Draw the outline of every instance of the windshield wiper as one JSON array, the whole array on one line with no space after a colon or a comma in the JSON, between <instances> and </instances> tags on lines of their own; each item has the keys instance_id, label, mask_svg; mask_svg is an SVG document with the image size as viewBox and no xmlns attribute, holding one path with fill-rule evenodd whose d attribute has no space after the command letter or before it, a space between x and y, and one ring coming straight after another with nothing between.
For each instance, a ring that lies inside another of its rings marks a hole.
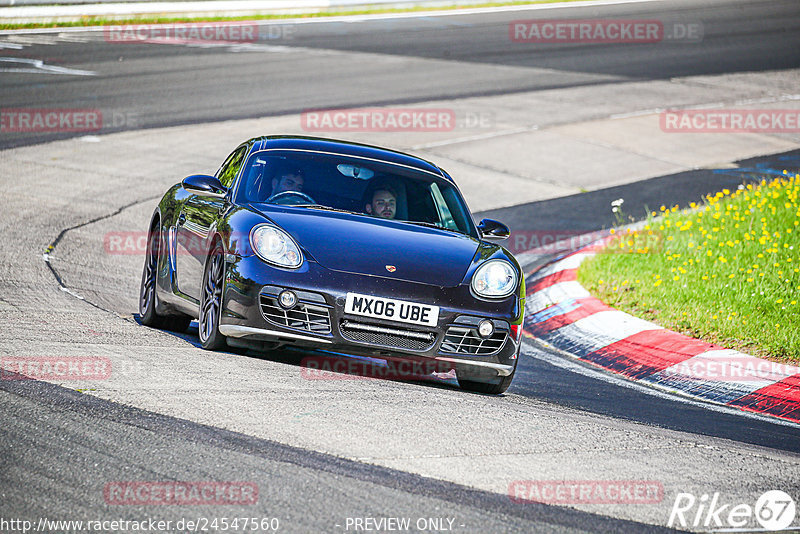
<instances>
[{"instance_id":1,"label":"windshield wiper","mask_svg":"<svg viewBox=\"0 0 800 534\"><path fill-rule=\"evenodd\" d=\"M411 224L416 225L433 228L458 233L464 233L459 230L453 229L446 227L438 225L434 223L419 221L402 221Z\"/></svg>"},{"instance_id":2,"label":"windshield wiper","mask_svg":"<svg viewBox=\"0 0 800 534\"><path fill-rule=\"evenodd\" d=\"M331 211L351 214L362 215L358 213L347 210L332 207L318 204L302 204L295 207L300 207L327 211Z\"/></svg>"}]
</instances>

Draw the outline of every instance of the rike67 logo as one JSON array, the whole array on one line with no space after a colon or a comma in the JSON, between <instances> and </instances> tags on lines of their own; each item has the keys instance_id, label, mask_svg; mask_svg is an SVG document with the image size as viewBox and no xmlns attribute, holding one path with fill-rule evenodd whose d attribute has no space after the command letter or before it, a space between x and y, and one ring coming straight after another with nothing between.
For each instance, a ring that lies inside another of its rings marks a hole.
<instances>
[{"instance_id":1,"label":"rike67 logo","mask_svg":"<svg viewBox=\"0 0 800 534\"><path fill-rule=\"evenodd\" d=\"M756 501L754 507L747 503L725 503L720 498L720 493L716 492L711 496L704 494L699 497L689 493L678 493L672 508L667 526L675 528L718 529L722 531L732 531L740 529L752 530L757 524L767 531L779 531L792 527L796 514L796 504L791 496L781 490L772 490L764 493Z\"/></svg>"}]
</instances>

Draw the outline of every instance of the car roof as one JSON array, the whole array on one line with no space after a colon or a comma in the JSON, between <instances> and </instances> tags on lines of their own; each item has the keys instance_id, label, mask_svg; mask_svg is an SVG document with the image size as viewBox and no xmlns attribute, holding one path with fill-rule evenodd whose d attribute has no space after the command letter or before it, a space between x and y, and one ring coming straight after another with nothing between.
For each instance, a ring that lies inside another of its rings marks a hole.
<instances>
[{"instance_id":1,"label":"car roof","mask_svg":"<svg viewBox=\"0 0 800 534\"><path fill-rule=\"evenodd\" d=\"M412 167L435 174L453 183L452 178L445 172L434 164L416 156L393 150L354 142L339 140L304 136L272 135L251 139L254 144L254 150L275 149L285 149L306 150L364 157Z\"/></svg>"}]
</instances>

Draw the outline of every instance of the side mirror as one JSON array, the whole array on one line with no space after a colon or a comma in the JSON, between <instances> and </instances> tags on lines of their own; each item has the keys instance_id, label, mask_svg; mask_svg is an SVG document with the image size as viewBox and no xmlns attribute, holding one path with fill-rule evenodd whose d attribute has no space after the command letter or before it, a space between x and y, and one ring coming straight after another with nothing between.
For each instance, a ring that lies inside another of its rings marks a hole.
<instances>
[{"instance_id":1,"label":"side mirror","mask_svg":"<svg viewBox=\"0 0 800 534\"><path fill-rule=\"evenodd\" d=\"M182 182L182 186L189 192L203 196L207 196L221 198L228 192L218 179L212 176L204 175L193 175L185 178Z\"/></svg>"},{"instance_id":2,"label":"side mirror","mask_svg":"<svg viewBox=\"0 0 800 534\"><path fill-rule=\"evenodd\" d=\"M483 219L478 225L478 229L482 237L501 239L507 239L510 235L510 229L504 224L498 221L490 219Z\"/></svg>"}]
</instances>

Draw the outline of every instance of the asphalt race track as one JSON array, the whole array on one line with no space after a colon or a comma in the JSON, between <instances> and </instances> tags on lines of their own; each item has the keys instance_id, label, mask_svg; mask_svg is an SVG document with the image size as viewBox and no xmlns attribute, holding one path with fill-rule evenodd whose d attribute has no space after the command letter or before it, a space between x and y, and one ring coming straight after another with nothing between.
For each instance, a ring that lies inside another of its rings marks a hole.
<instances>
[{"instance_id":1,"label":"asphalt race track","mask_svg":"<svg viewBox=\"0 0 800 534\"><path fill-rule=\"evenodd\" d=\"M667 24L702 24L703 43L676 40L642 48L622 44L529 46L509 42L508 25L512 20L552 17L555 12L511 12L482 15L380 19L376 21L286 24L284 29L263 31L265 39L235 47L218 47L210 43L194 47L105 42L102 31L79 37L71 33L47 34L48 39L17 39L13 42L33 43L19 50L4 49L4 67L18 67L9 58L40 59L46 64L100 73L96 76L3 75L3 106L8 108L42 106L83 106L115 112L120 123L127 114L135 115L136 127L152 127L284 114L316 108L366 106L516 93L647 80L667 80L678 77L797 68L800 37L797 4L791 0L741 2L676 0L579 9L558 9L558 17L590 19L602 16L660 20ZM3 138L3 146L53 139L49 136L22 135Z\"/></svg>"},{"instance_id":2,"label":"asphalt race track","mask_svg":"<svg viewBox=\"0 0 800 534\"><path fill-rule=\"evenodd\" d=\"M800 80L800 6L796 1L670 0L589 7L264 24L258 43L140 44L106 42L101 31L0 33L1 109L93 109L102 111L103 125L97 132L0 132L3 196L0 295L0 357L104 357L114 369L108 380L38 382L5 374L0 385L0 532L21 531L1 520L25 519L47 531L87 532L91 529L43 524L40 520L172 520L169 531L199 530L184 523L242 516L279 520L281 532L389 531L354 519L410 518L409 531L504 532L636 532L665 530L677 494L719 495L721 504L753 504L767 490L781 490L800 498L800 427L651 391L567 358L526 340L515 380L505 396L485 396L459 391L447 377L405 383L344 375L329 380L309 380L299 364L308 353L289 349L266 354L210 353L199 348L195 325L182 335L141 327L136 313L142 253L109 249L109 235L140 234L163 191L188 174L213 171L239 141L261 133L300 133L347 138L400 148L441 163L454 174L474 212L507 221L514 230L591 231L613 224L608 202L624 196L629 213L638 218L658 203L685 205L706 193L758 178L755 170L800 169L800 134L714 134L688 139L657 132L657 109L717 105L797 109ZM507 28L513 19L616 18L657 20L702 28L702 40L648 44L534 45L510 42ZM459 126L445 132L308 132L298 114L311 109L376 106L454 109ZM110 502L103 490L123 481L239 481L258 487L257 503L169 506L121 505ZM656 481L664 492L655 502L537 504L508 498L515 481ZM715 525L686 525L689 530L712 530ZM528 260L530 269L549 258Z\"/></svg>"}]
</instances>

